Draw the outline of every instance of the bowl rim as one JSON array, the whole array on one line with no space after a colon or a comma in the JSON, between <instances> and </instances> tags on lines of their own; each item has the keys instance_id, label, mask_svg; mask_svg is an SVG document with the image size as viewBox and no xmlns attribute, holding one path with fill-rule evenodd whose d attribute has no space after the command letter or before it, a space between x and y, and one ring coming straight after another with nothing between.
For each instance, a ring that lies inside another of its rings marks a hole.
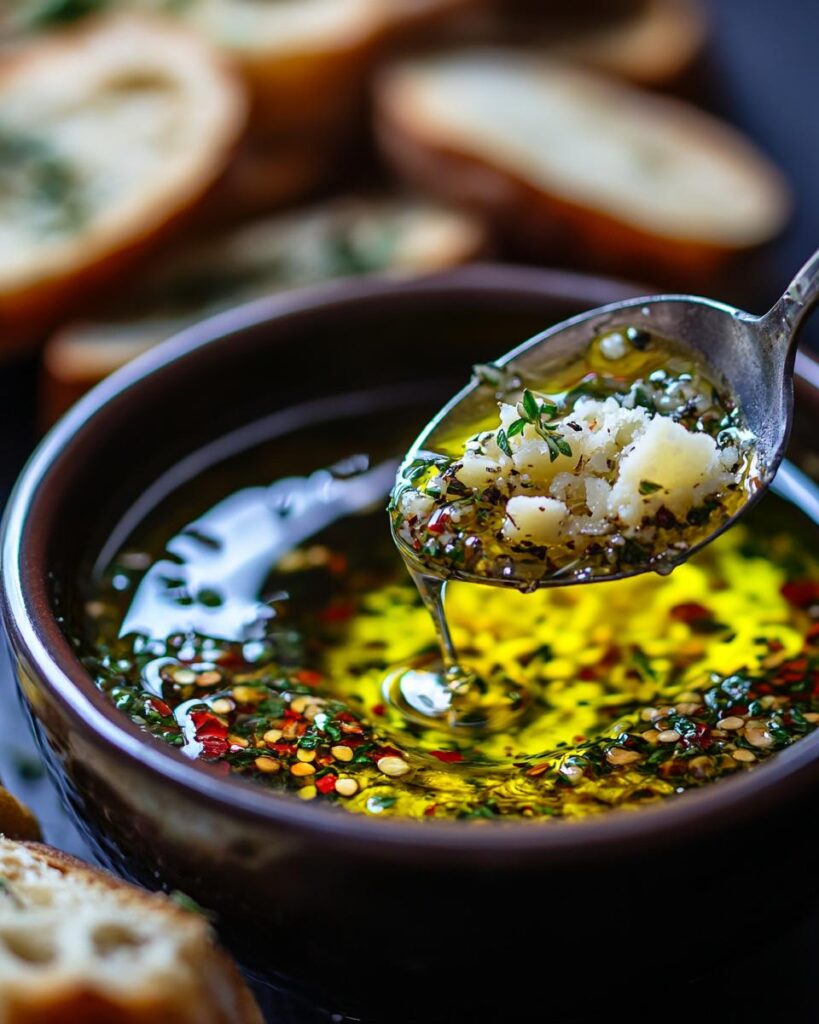
<instances>
[{"instance_id":1,"label":"bowl rim","mask_svg":"<svg viewBox=\"0 0 819 1024\"><path fill-rule=\"evenodd\" d=\"M89 443L110 409L191 354L228 345L235 335L300 319L326 316L352 306L411 305L416 296L441 305L466 300L488 307L507 299L523 310L527 301L562 297L600 304L641 294L627 282L557 270L496 264L476 264L420 278L366 277L313 286L259 300L202 321L151 350L103 381L84 397L45 435L22 471L7 503L0 541L0 611L15 657L61 707L78 734L137 771L147 771L208 809L257 824L283 827L368 854L440 862L502 863L512 857L544 863L577 863L662 848L684 837L710 835L781 803L783 790L794 797L819 777L819 730L750 771L629 813L608 810L578 821L494 822L473 828L462 822L370 817L293 799L228 776L219 776L144 733L101 693L74 653L51 608L45 553L50 521L40 497L79 446ZM803 354L798 365L801 389L817 390L819 363Z\"/></svg>"}]
</instances>

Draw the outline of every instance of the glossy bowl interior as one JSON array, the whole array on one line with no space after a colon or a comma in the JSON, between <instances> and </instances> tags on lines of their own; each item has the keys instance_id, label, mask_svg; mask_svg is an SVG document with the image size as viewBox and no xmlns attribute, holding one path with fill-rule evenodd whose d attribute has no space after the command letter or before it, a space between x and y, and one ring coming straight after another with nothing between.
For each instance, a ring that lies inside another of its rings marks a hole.
<instances>
[{"instance_id":1,"label":"glossy bowl interior","mask_svg":"<svg viewBox=\"0 0 819 1024\"><path fill-rule=\"evenodd\" d=\"M18 678L54 778L104 861L147 884L180 888L217 912L226 937L263 973L287 975L356 1010L402 988L407 1014L430 971L468 972L475 959L474 936L484 936L487 955L510 958L532 977L519 988L525 996L544 969L536 947L514 936L545 928L578 942L592 917L639 906L680 870L706 899L715 894L715 871L731 868L738 890L775 854L781 872L812 850L812 831L804 811L819 790L819 734L807 738L754 771L639 813L612 812L581 823L513 824L418 823L360 817L280 796L216 774L141 733L97 691L59 628L53 599L110 537L113 528L156 503L172 466L192 475L222 456L247 424L305 400L376 387L455 388L464 381L473 362L489 359L567 315L636 294L628 285L564 273L489 266L473 267L417 282L357 281L267 300L203 323L116 374L76 407L48 436L23 473L8 508L3 539L3 611ZM639 933L640 916L627 913L618 926L624 941ZM490 996L479 986L457 996L483 1005ZM575 969L557 961L547 969L561 976ZM801 400L806 409L813 390L803 381ZM764 914L783 913L773 897ZM809 416L797 421L809 433Z\"/></svg>"}]
</instances>

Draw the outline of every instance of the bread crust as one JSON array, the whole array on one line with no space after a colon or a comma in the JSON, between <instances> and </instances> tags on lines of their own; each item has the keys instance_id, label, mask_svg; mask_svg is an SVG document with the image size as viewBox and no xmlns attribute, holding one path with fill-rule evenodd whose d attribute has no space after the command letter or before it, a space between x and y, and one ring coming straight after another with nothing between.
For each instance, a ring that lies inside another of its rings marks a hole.
<instances>
[{"instance_id":1,"label":"bread crust","mask_svg":"<svg viewBox=\"0 0 819 1024\"><path fill-rule=\"evenodd\" d=\"M0 835L10 839L29 840L38 840L42 837L39 824L34 814L9 791L0 786Z\"/></svg>"},{"instance_id":2,"label":"bread crust","mask_svg":"<svg viewBox=\"0 0 819 1024\"><path fill-rule=\"evenodd\" d=\"M621 23L583 33L556 46L555 55L578 61L611 74L619 75L639 85L669 88L681 83L704 49L708 33L708 20L699 0L648 0L644 9Z\"/></svg>"},{"instance_id":3,"label":"bread crust","mask_svg":"<svg viewBox=\"0 0 819 1024\"><path fill-rule=\"evenodd\" d=\"M194 926L201 936L195 967L198 980L193 989L185 979L180 979L180 989L171 1000L148 990L127 998L118 998L96 988L93 981L93 962L88 965L89 982L38 974L29 985L17 979L0 979L0 1024L120 1024L264 1024L261 1012L233 962L211 939L207 922L196 918ZM37 862L71 880L71 884L85 886L91 900L95 890L114 892L130 906L146 914L163 916L168 931L178 928L191 931L192 915L161 894L147 892L120 880L105 871L93 868L72 856L37 842L13 844L0 840L0 870L10 848L16 846L28 852Z\"/></svg>"},{"instance_id":4,"label":"bread crust","mask_svg":"<svg viewBox=\"0 0 819 1024\"><path fill-rule=\"evenodd\" d=\"M31 78L67 73L89 51L93 55L96 47L103 50L109 37L121 49L123 39L136 40L143 47L161 44L167 53L175 52L180 62L179 68L167 67L168 76L181 75L185 62L196 62L196 78L209 81L211 114L207 142L191 155L186 172L168 185L161 181L148 187L130 214L110 213L103 229L94 218L89 231L94 232L91 240L84 228L65 247L60 258L51 261L43 255L40 270L32 266L23 277L5 278L0 269L0 358L39 341L59 320L80 307L95 290L123 274L178 227L205 198L225 168L237 144L246 116L246 102L242 89L226 61L193 34L161 18L114 15L27 44L0 68L0 104L6 91ZM190 102L199 102L191 92ZM179 77L180 89L187 87Z\"/></svg>"}]
</instances>

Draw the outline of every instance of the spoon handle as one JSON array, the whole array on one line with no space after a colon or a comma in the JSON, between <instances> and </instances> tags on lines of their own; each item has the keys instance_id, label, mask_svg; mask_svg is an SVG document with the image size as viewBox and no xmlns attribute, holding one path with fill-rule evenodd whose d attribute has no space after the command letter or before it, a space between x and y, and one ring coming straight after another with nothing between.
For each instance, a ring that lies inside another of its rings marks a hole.
<instances>
[{"instance_id":1,"label":"spoon handle","mask_svg":"<svg viewBox=\"0 0 819 1024\"><path fill-rule=\"evenodd\" d=\"M785 292L772 308L761 320L768 329L784 334L790 343L802 322L819 301L819 251L818 249L799 271L793 279Z\"/></svg>"}]
</instances>

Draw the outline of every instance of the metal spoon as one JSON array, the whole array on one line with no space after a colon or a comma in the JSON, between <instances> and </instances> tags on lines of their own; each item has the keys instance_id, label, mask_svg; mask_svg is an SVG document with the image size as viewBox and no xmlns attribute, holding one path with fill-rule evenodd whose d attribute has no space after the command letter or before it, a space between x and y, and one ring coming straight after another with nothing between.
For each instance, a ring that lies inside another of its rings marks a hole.
<instances>
[{"instance_id":1,"label":"metal spoon","mask_svg":"<svg viewBox=\"0 0 819 1024\"><path fill-rule=\"evenodd\" d=\"M760 317L714 300L687 295L663 295L627 300L588 311L544 331L496 360L493 365L515 378L535 382L583 353L593 337L618 327L634 326L670 340L710 368L714 375L740 403L748 426L755 436L758 483L735 514L720 523L715 530L691 546L671 564L685 560L726 530L756 502L772 483L784 454L791 428L793 408L793 370L798 329L819 298L819 254L818 250L795 277L785 292L768 313ZM487 387L476 379L459 392L428 424L407 453L405 465L423 452L436 452L440 438L456 434L459 426L476 422L487 407ZM519 580L477 575L461 569L446 572L424 564L393 530L394 539L415 575L519 588ZM593 575L553 575L537 582L538 587L617 579L647 571L651 566L635 564L601 577Z\"/></svg>"},{"instance_id":2,"label":"metal spoon","mask_svg":"<svg viewBox=\"0 0 819 1024\"><path fill-rule=\"evenodd\" d=\"M646 297L620 302L586 312L545 331L503 356L493 364L509 378L535 384L585 352L592 338L617 328L632 326L669 340L710 369L714 380L741 403L746 425L755 437L755 489L747 491L743 505L708 534L664 563L667 572L722 533L755 504L771 484L782 461L791 429L793 406L793 373L798 329L819 298L819 250L799 272L769 312L760 317L712 300L686 295ZM460 568L445 571L424 563L393 528L393 536L435 624L441 650L441 662L398 669L384 682L384 694L409 720L453 731L486 731L507 726L512 718L527 712L527 694L511 692L505 683L482 680L460 664L449 630L444 604L447 581L453 580L520 588L520 579L475 574ZM424 453L435 452L443 440L467 431L488 410L487 386L476 378L449 402L427 426L406 455L405 467ZM550 575L533 583L536 587L569 585L634 576L657 566L637 563L602 576L589 572ZM789 480L784 488L798 489L798 481Z\"/></svg>"}]
</instances>

